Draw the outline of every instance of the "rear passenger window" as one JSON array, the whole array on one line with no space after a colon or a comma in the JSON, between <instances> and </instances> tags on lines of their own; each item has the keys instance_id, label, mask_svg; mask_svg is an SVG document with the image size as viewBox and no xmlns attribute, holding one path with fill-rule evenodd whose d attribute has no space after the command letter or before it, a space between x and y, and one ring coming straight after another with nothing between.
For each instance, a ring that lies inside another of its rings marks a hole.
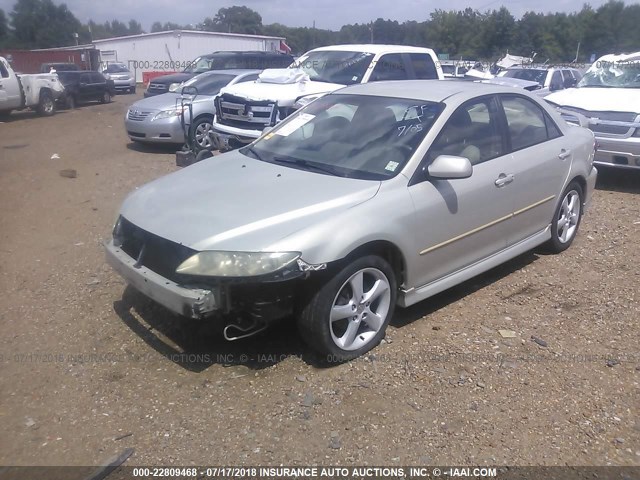
<instances>
[{"instance_id":1,"label":"rear passenger window","mask_svg":"<svg viewBox=\"0 0 640 480\"><path fill-rule=\"evenodd\" d=\"M512 150L515 151L534 145L538 144L561 135L561 133L550 118L543 112L542 108L537 105L532 101L526 98L513 96L502 97L502 104L506 118L511 141Z\"/></svg>"},{"instance_id":2,"label":"rear passenger window","mask_svg":"<svg viewBox=\"0 0 640 480\"><path fill-rule=\"evenodd\" d=\"M429 163L440 155L451 155L465 157L474 165L504 154L502 138L497 119L495 101L490 97L472 101L459 107L451 116L441 131L438 137L431 147L427 157Z\"/></svg>"},{"instance_id":3,"label":"rear passenger window","mask_svg":"<svg viewBox=\"0 0 640 480\"><path fill-rule=\"evenodd\" d=\"M417 79L438 79L436 67L431 56L427 54L414 53L410 53L409 56L415 75Z\"/></svg>"},{"instance_id":4,"label":"rear passenger window","mask_svg":"<svg viewBox=\"0 0 640 480\"><path fill-rule=\"evenodd\" d=\"M408 79L408 76L403 59L401 54L388 54L382 56L377 62L371 76L370 81L401 80Z\"/></svg>"},{"instance_id":5,"label":"rear passenger window","mask_svg":"<svg viewBox=\"0 0 640 480\"><path fill-rule=\"evenodd\" d=\"M0 76L3 78L8 78L9 76L8 70L3 63L3 62L0 61Z\"/></svg>"}]
</instances>

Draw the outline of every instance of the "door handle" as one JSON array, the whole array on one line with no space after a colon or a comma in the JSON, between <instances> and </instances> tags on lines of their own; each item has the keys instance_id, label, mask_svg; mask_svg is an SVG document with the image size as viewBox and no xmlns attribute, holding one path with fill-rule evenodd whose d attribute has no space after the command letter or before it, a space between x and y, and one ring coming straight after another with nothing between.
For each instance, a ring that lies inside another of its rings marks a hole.
<instances>
[{"instance_id":1,"label":"door handle","mask_svg":"<svg viewBox=\"0 0 640 480\"><path fill-rule=\"evenodd\" d=\"M512 182L515 178L514 174L508 174L501 173L498 178L494 182L497 187L502 187Z\"/></svg>"},{"instance_id":2,"label":"door handle","mask_svg":"<svg viewBox=\"0 0 640 480\"><path fill-rule=\"evenodd\" d=\"M571 151L569 150L562 149L558 156L559 159L564 160L570 156L571 155Z\"/></svg>"}]
</instances>

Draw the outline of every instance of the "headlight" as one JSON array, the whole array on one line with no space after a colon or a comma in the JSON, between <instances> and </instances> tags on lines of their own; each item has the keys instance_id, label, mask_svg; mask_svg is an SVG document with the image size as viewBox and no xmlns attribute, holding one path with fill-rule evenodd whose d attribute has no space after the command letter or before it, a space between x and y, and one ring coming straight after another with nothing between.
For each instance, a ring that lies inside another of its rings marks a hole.
<instances>
[{"instance_id":1,"label":"headlight","mask_svg":"<svg viewBox=\"0 0 640 480\"><path fill-rule=\"evenodd\" d=\"M325 95L324 93L320 94L314 94L301 97L297 99L293 106L294 109L299 109L307 105L313 101Z\"/></svg>"},{"instance_id":2,"label":"headlight","mask_svg":"<svg viewBox=\"0 0 640 480\"><path fill-rule=\"evenodd\" d=\"M227 277L250 277L273 273L294 262L300 257L300 252L240 252L218 251L203 251L192 256L177 267L176 273L192 275Z\"/></svg>"},{"instance_id":3,"label":"headlight","mask_svg":"<svg viewBox=\"0 0 640 480\"><path fill-rule=\"evenodd\" d=\"M185 107L181 107L175 108L168 110L164 110L156 114L152 119L152 121L168 118L180 116L183 111L187 109L186 105Z\"/></svg>"},{"instance_id":4,"label":"headlight","mask_svg":"<svg viewBox=\"0 0 640 480\"><path fill-rule=\"evenodd\" d=\"M175 92L180 86L181 88L182 83L171 83L168 90L170 92Z\"/></svg>"}]
</instances>

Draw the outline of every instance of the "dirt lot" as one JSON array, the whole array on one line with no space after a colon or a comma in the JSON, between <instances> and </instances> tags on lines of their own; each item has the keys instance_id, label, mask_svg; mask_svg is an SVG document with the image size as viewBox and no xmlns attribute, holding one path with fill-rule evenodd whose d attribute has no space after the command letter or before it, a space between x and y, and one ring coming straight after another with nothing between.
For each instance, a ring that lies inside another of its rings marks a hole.
<instances>
[{"instance_id":1,"label":"dirt lot","mask_svg":"<svg viewBox=\"0 0 640 480\"><path fill-rule=\"evenodd\" d=\"M303 346L295 330L287 322L261 336L229 345L203 325L181 320L142 298L105 265L101 242L108 236L118 208L126 194L137 186L176 169L172 149L141 148L129 143L122 126L125 108L138 97L124 95L108 105L86 106L45 119L23 112L0 127L0 346L0 465L93 465L130 446L136 449L128 465L389 464L640 465L640 328L640 174L603 174L574 246L559 257L530 253L431 300L397 313L385 342L363 359L326 369ZM76 169L78 178L61 177L62 169ZM517 338L502 338L499 329L515 330ZM544 340L546 347L532 341L531 336Z\"/></svg>"}]
</instances>

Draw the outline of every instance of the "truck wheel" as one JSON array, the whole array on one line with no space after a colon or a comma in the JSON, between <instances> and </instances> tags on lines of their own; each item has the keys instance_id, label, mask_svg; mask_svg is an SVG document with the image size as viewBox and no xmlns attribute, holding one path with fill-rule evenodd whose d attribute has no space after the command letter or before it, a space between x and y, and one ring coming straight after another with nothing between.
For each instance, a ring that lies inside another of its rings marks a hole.
<instances>
[{"instance_id":1,"label":"truck wheel","mask_svg":"<svg viewBox=\"0 0 640 480\"><path fill-rule=\"evenodd\" d=\"M55 103L50 93L48 92L41 92L39 102L37 106L37 111L39 115L46 116L52 116L55 112Z\"/></svg>"},{"instance_id":2,"label":"truck wheel","mask_svg":"<svg viewBox=\"0 0 640 480\"><path fill-rule=\"evenodd\" d=\"M105 91L102 96L101 100L100 100L102 104L107 104L111 102L111 94L107 91Z\"/></svg>"},{"instance_id":3,"label":"truck wheel","mask_svg":"<svg viewBox=\"0 0 640 480\"><path fill-rule=\"evenodd\" d=\"M8 120L10 116L11 112L11 110L2 110L4 111L0 111L0 120Z\"/></svg>"},{"instance_id":4,"label":"truck wheel","mask_svg":"<svg viewBox=\"0 0 640 480\"><path fill-rule=\"evenodd\" d=\"M355 260L310 292L306 298L298 319L298 326L301 334L306 343L319 353L327 356L327 361L340 363L357 357L375 347L384 337L387 326L393 314L396 300L396 282L393 270L386 260L376 255L369 255Z\"/></svg>"}]
</instances>

